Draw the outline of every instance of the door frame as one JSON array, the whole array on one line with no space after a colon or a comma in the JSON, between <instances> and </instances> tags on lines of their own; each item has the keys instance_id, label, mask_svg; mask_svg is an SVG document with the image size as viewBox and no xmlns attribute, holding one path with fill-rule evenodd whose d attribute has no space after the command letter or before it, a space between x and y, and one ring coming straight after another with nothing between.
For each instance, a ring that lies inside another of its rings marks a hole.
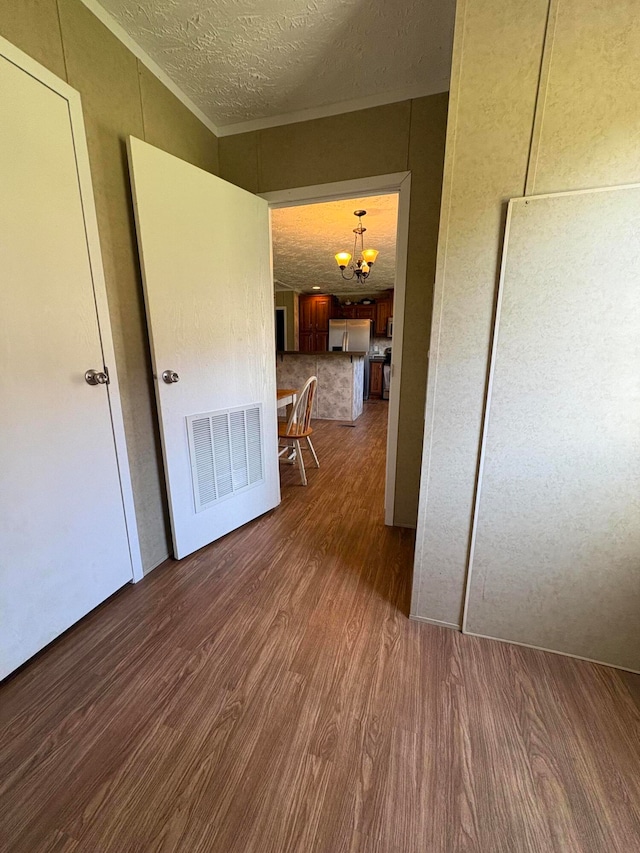
<instances>
[{"instance_id":1,"label":"door frame","mask_svg":"<svg viewBox=\"0 0 640 853\"><path fill-rule=\"evenodd\" d=\"M121 403L100 245L81 98L78 92L31 57L0 36L0 55L62 97L67 102L76 161L81 202L84 218L87 248L92 280L100 340L104 363L108 367L109 381L107 389L118 471L132 571L132 579L134 583L142 579L143 572ZM88 369L92 365L79 365L80 370Z\"/></svg>"},{"instance_id":2,"label":"door frame","mask_svg":"<svg viewBox=\"0 0 640 853\"><path fill-rule=\"evenodd\" d=\"M257 194L268 201L270 209L298 206L370 195L398 194L398 214L396 244L396 275L394 289L394 317L391 375L393 379L390 392L387 437L385 484L385 525L394 525L400 395L408 246L411 175L410 170L356 179Z\"/></svg>"}]
</instances>

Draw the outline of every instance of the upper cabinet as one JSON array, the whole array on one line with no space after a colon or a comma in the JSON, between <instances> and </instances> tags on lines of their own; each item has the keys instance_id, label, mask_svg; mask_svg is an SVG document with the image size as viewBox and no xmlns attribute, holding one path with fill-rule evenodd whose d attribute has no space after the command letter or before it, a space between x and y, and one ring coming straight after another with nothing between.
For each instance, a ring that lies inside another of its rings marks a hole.
<instances>
[{"instance_id":1,"label":"upper cabinet","mask_svg":"<svg viewBox=\"0 0 640 853\"><path fill-rule=\"evenodd\" d=\"M379 294L370 304L356 303L345 304L339 305L339 313L334 316L346 319L368 319L372 321L372 333L377 337L388 337L388 321L393 315L393 291Z\"/></svg>"},{"instance_id":2,"label":"upper cabinet","mask_svg":"<svg viewBox=\"0 0 640 853\"><path fill-rule=\"evenodd\" d=\"M372 321L372 324L375 324L376 312L376 306L374 302L370 304L358 304L356 307L356 319L367 319Z\"/></svg>"},{"instance_id":3,"label":"upper cabinet","mask_svg":"<svg viewBox=\"0 0 640 853\"><path fill-rule=\"evenodd\" d=\"M370 319L375 325L376 307L374 303L369 304L354 303L350 304L341 304L339 312L336 316L341 319Z\"/></svg>"},{"instance_id":4,"label":"upper cabinet","mask_svg":"<svg viewBox=\"0 0 640 853\"><path fill-rule=\"evenodd\" d=\"M379 337L386 337L388 334L388 320L393 317L393 294L389 294L377 300L375 306L375 334Z\"/></svg>"}]
</instances>

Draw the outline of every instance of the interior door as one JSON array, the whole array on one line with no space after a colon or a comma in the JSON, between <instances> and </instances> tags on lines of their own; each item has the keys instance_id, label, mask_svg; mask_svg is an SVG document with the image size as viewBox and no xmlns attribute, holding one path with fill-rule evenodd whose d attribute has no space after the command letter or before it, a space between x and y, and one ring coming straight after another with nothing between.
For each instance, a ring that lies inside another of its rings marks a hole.
<instances>
[{"instance_id":1,"label":"interior door","mask_svg":"<svg viewBox=\"0 0 640 853\"><path fill-rule=\"evenodd\" d=\"M60 82L42 68L52 83L47 85L15 63L21 53L0 39L0 184L3 193L0 208L0 312L3 328L0 337L0 517L2 527L0 557L0 677L4 677L133 577L107 384L88 385L84 372L90 369L105 373L88 241L87 210L91 200L81 195L78 161L84 142L74 130L70 100L54 88Z\"/></svg>"},{"instance_id":2,"label":"interior door","mask_svg":"<svg viewBox=\"0 0 640 853\"><path fill-rule=\"evenodd\" d=\"M136 139L129 138L129 157L169 500L175 557L181 558L278 505L280 498L278 468L273 294L268 207L266 201Z\"/></svg>"}]
</instances>

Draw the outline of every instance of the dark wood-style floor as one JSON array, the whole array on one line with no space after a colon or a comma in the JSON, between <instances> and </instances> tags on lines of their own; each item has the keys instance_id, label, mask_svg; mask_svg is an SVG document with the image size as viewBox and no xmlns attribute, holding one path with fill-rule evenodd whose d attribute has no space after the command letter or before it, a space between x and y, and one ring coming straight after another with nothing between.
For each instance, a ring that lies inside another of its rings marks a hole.
<instances>
[{"instance_id":1,"label":"dark wood-style floor","mask_svg":"<svg viewBox=\"0 0 640 853\"><path fill-rule=\"evenodd\" d=\"M382 522L386 403L371 402L355 428L319 422L315 436L322 469L309 468L309 487L299 487L295 468L283 469L283 503L277 510L180 563L168 562L136 586L124 589L0 687L0 850L28 853L39 851L234 853L524 853L546 851L604 853L640 851L640 715L632 696L639 680L614 670L567 658L475 638L407 620L413 543L411 531L385 528Z\"/></svg>"}]
</instances>

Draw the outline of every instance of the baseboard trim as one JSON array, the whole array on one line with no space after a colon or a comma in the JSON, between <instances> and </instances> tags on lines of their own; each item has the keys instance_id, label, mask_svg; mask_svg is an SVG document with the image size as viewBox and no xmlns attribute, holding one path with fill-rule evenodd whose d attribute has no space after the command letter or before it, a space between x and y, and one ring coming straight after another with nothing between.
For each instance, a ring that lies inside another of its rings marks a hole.
<instances>
[{"instance_id":1,"label":"baseboard trim","mask_svg":"<svg viewBox=\"0 0 640 853\"><path fill-rule=\"evenodd\" d=\"M562 651L538 646L513 640L475 633L471 631L465 630L464 634L470 636L518 646L535 650L568 657L594 664L636 674L640 674L640 670L636 670L626 667Z\"/></svg>"},{"instance_id":2,"label":"baseboard trim","mask_svg":"<svg viewBox=\"0 0 640 853\"><path fill-rule=\"evenodd\" d=\"M459 631L461 630L461 626L457 624L412 614L410 614L409 619L413 621L420 622L446 628L453 629Z\"/></svg>"}]
</instances>

